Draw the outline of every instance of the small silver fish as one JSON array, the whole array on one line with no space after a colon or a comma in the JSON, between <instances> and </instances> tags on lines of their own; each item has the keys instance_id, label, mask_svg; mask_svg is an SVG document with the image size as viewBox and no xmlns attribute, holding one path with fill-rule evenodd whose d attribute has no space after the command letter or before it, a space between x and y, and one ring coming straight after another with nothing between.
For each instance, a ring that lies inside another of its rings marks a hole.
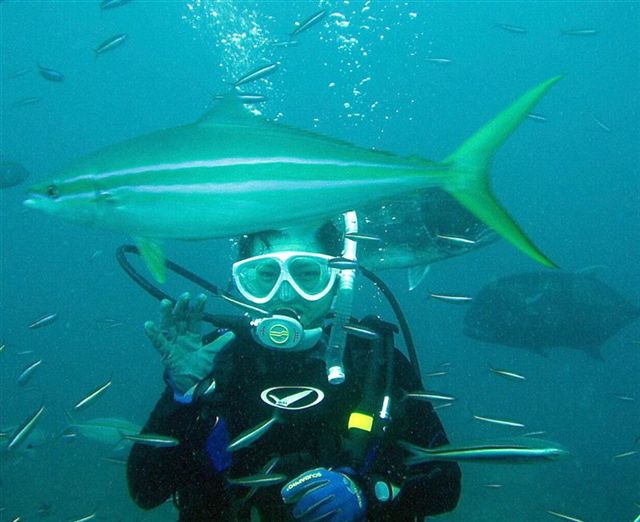
<instances>
[{"instance_id":1,"label":"small silver fish","mask_svg":"<svg viewBox=\"0 0 640 522\"><path fill-rule=\"evenodd\" d=\"M452 60L451 59L443 58L426 58L426 61L429 62L441 64L448 64L452 62Z\"/></svg>"},{"instance_id":2,"label":"small silver fish","mask_svg":"<svg viewBox=\"0 0 640 522\"><path fill-rule=\"evenodd\" d=\"M425 377L429 378L430 377L435 377L444 376L448 374L448 372L446 371L434 371L436 372L431 372L426 374Z\"/></svg>"},{"instance_id":3,"label":"small silver fish","mask_svg":"<svg viewBox=\"0 0 640 522\"><path fill-rule=\"evenodd\" d=\"M102 330L108 330L120 327L124 325L124 323L119 321L115 319L106 318L104 319L96 321L96 327Z\"/></svg>"},{"instance_id":4,"label":"small silver fish","mask_svg":"<svg viewBox=\"0 0 640 522\"><path fill-rule=\"evenodd\" d=\"M383 240L379 236L367 234L350 232L344 234L345 238L353 240L357 240L370 241L380 242Z\"/></svg>"},{"instance_id":5,"label":"small silver fish","mask_svg":"<svg viewBox=\"0 0 640 522\"><path fill-rule=\"evenodd\" d=\"M112 385L112 380L110 379L105 383L98 387L87 395L77 403L75 405L73 409L78 410L89 405L95 401L99 397Z\"/></svg>"},{"instance_id":6,"label":"small silver fish","mask_svg":"<svg viewBox=\"0 0 640 522\"><path fill-rule=\"evenodd\" d=\"M128 462L127 461L126 459L122 459L111 457L103 457L102 459L103 461L122 466L126 466Z\"/></svg>"},{"instance_id":7,"label":"small silver fish","mask_svg":"<svg viewBox=\"0 0 640 522\"><path fill-rule=\"evenodd\" d=\"M99 45L93 49L96 55L96 56L111 50L120 45L128 38L128 34L117 34L105 40Z\"/></svg>"},{"instance_id":8,"label":"small silver fish","mask_svg":"<svg viewBox=\"0 0 640 522\"><path fill-rule=\"evenodd\" d=\"M208 395L214 391L215 391L216 387L216 380L212 377L211 380L205 390L201 393L201 397L207 396Z\"/></svg>"},{"instance_id":9,"label":"small silver fish","mask_svg":"<svg viewBox=\"0 0 640 522\"><path fill-rule=\"evenodd\" d=\"M215 296L220 298L246 311L250 311L254 313L257 313L264 317L271 315L267 310L258 307L254 305L249 304L239 300L228 294L223 292L218 292Z\"/></svg>"},{"instance_id":10,"label":"small silver fish","mask_svg":"<svg viewBox=\"0 0 640 522\"><path fill-rule=\"evenodd\" d=\"M244 84L252 82L262 78L272 73L277 69L278 65L276 62L272 64L268 65L254 70L239 79L233 84L236 88Z\"/></svg>"},{"instance_id":11,"label":"small silver fish","mask_svg":"<svg viewBox=\"0 0 640 522\"><path fill-rule=\"evenodd\" d=\"M15 79L26 75L32 71L32 70L28 68L24 68L8 74L4 78L8 80L11 79Z\"/></svg>"},{"instance_id":12,"label":"small silver fish","mask_svg":"<svg viewBox=\"0 0 640 522\"><path fill-rule=\"evenodd\" d=\"M513 372L506 370L498 369L494 368L490 368L490 371L495 374L503 376L509 378L519 380L526 380L526 379L523 375Z\"/></svg>"},{"instance_id":13,"label":"small silver fish","mask_svg":"<svg viewBox=\"0 0 640 522\"><path fill-rule=\"evenodd\" d=\"M56 82L60 82L64 81L64 75L60 72L56 70L37 64L39 74L45 79L49 81Z\"/></svg>"},{"instance_id":14,"label":"small silver fish","mask_svg":"<svg viewBox=\"0 0 640 522\"><path fill-rule=\"evenodd\" d=\"M436 234L436 236L440 239L447 240L452 242L456 242L465 244L474 245L478 242L473 240L472 240L459 236L455 236Z\"/></svg>"},{"instance_id":15,"label":"small silver fish","mask_svg":"<svg viewBox=\"0 0 640 522\"><path fill-rule=\"evenodd\" d=\"M257 487L266 487L279 484L287 480L287 476L282 474L269 474L262 473L244 477L233 478L229 477L226 479L229 484L234 485L248 487L252 488Z\"/></svg>"},{"instance_id":16,"label":"small silver fish","mask_svg":"<svg viewBox=\"0 0 640 522\"><path fill-rule=\"evenodd\" d=\"M473 416L474 419L489 423L513 427L523 428L525 425L521 423L512 421L486 417L474 415Z\"/></svg>"},{"instance_id":17,"label":"small silver fish","mask_svg":"<svg viewBox=\"0 0 640 522\"><path fill-rule=\"evenodd\" d=\"M286 48L298 45L298 41L294 40L284 40L282 41L277 41L272 43L273 47L279 47Z\"/></svg>"},{"instance_id":18,"label":"small silver fish","mask_svg":"<svg viewBox=\"0 0 640 522\"><path fill-rule=\"evenodd\" d=\"M524 34L528 33L528 29L525 28L521 26L512 25L512 24L501 23L497 23L493 25L502 29L508 32L519 34Z\"/></svg>"},{"instance_id":19,"label":"small silver fish","mask_svg":"<svg viewBox=\"0 0 640 522\"><path fill-rule=\"evenodd\" d=\"M347 331L350 334L363 339L370 340L377 340L381 337L378 333L368 328L359 325L347 323L343 325L343 329Z\"/></svg>"},{"instance_id":20,"label":"small silver fish","mask_svg":"<svg viewBox=\"0 0 640 522\"><path fill-rule=\"evenodd\" d=\"M70 443L77 439L78 433L72 428L67 428L60 434L60 438L65 440L65 442Z\"/></svg>"},{"instance_id":21,"label":"small silver fish","mask_svg":"<svg viewBox=\"0 0 640 522\"><path fill-rule=\"evenodd\" d=\"M122 439L129 440L137 444L154 447L174 447L180 444L179 440L173 437L163 435L142 433L137 435L122 434Z\"/></svg>"},{"instance_id":22,"label":"small silver fish","mask_svg":"<svg viewBox=\"0 0 640 522\"><path fill-rule=\"evenodd\" d=\"M127 3L132 0L101 0L100 4L100 8L103 9L109 9L118 7L123 5Z\"/></svg>"},{"instance_id":23,"label":"small silver fish","mask_svg":"<svg viewBox=\"0 0 640 522\"><path fill-rule=\"evenodd\" d=\"M90 514L85 516L83 516L69 520L69 522L86 522L93 519L97 516L97 511L95 511Z\"/></svg>"},{"instance_id":24,"label":"small silver fish","mask_svg":"<svg viewBox=\"0 0 640 522\"><path fill-rule=\"evenodd\" d=\"M397 443L412 455L404 460L406 465L412 465L436 460L459 461L498 461L515 462L529 460L555 460L569 453L554 442L541 440L516 438L505 440L490 440L458 445L451 444L430 448L424 448L403 440Z\"/></svg>"},{"instance_id":25,"label":"small silver fish","mask_svg":"<svg viewBox=\"0 0 640 522\"><path fill-rule=\"evenodd\" d=\"M421 400L433 400L452 401L456 401L455 397L435 392L420 391L418 392L412 392L404 394L404 398L407 398Z\"/></svg>"},{"instance_id":26,"label":"small silver fish","mask_svg":"<svg viewBox=\"0 0 640 522\"><path fill-rule=\"evenodd\" d=\"M32 376L34 371L38 366L42 364L43 360L41 359L27 366L20 374L17 379L17 383L21 386L26 385Z\"/></svg>"},{"instance_id":27,"label":"small silver fish","mask_svg":"<svg viewBox=\"0 0 640 522\"><path fill-rule=\"evenodd\" d=\"M247 104L258 103L266 101L267 98L264 95L248 93L238 93L237 97L242 103Z\"/></svg>"},{"instance_id":28,"label":"small silver fish","mask_svg":"<svg viewBox=\"0 0 640 522\"><path fill-rule=\"evenodd\" d=\"M542 430L538 430L540 431L534 431L528 432L523 434L522 437L534 437L544 435L546 434L546 431Z\"/></svg>"},{"instance_id":29,"label":"small silver fish","mask_svg":"<svg viewBox=\"0 0 640 522\"><path fill-rule=\"evenodd\" d=\"M236 93L235 98L244 104L250 104L263 102L267 100L267 99L264 95L248 93ZM214 100L223 100L227 98L229 94L218 94L214 96Z\"/></svg>"},{"instance_id":30,"label":"small silver fish","mask_svg":"<svg viewBox=\"0 0 640 522\"><path fill-rule=\"evenodd\" d=\"M548 510L547 509L547 513L548 513L559 518L573 522L584 522L582 519L576 518L559 512Z\"/></svg>"},{"instance_id":31,"label":"small silver fish","mask_svg":"<svg viewBox=\"0 0 640 522\"><path fill-rule=\"evenodd\" d=\"M57 317L57 313L53 313L44 316L36 320L27 327L31 329L36 329L44 327L49 325L56 321Z\"/></svg>"},{"instance_id":32,"label":"small silver fish","mask_svg":"<svg viewBox=\"0 0 640 522\"><path fill-rule=\"evenodd\" d=\"M18 446L25 441L35 426L36 423L44 411L44 404L39 409L27 418L14 432L10 438L7 447L8 451Z\"/></svg>"},{"instance_id":33,"label":"small silver fish","mask_svg":"<svg viewBox=\"0 0 640 522\"><path fill-rule=\"evenodd\" d=\"M41 97L37 96L28 96L30 97L26 97L20 98L14 101L11 105L11 107L16 108L32 105L37 103L41 101Z\"/></svg>"},{"instance_id":34,"label":"small silver fish","mask_svg":"<svg viewBox=\"0 0 640 522\"><path fill-rule=\"evenodd\" d=\"M592 115L592 117L595 122L600 128L606 132L611 132L611 128L605 124L594 115Z\"/></svg>"},{"instance_id":35,"label":"small silver fish","mask_svg":"<svg viewBox=\"0 0 640 522\"><path fill-rule=\"evenodd\" d=\"M227 448L227 451L232 452L249 446L267 432L273 425L277 421L276 415L252 428L247 430L242 433L232 441L230 443Z\"/></svg>"},{"instance_id":36,"label":"small silver fish","mask_svg":"<svg viewBox=\"0 0 640 522\"><path fill-rule=\"evenodd\" d=\"M536 113L528 113L527 116L529 118L536 121L540 121L543 122L547 120L548 119L544 116L540 114Z\"/></svg>"},{"instance_id":37,"label":"small silver fish","mask_svg":"<svg viewBox=\"0 0 640 522\"><path fill-rule=\"evenodd\" d=\"M487 483L489 484L485 484L484 487L490 489L499 489L503 487L503 484L495 483Z\"/></svg>"},{"instance_id":38,"label":"small silver fish","mask_svg":"<svg viewBox=\"0 0 640 522\"><path fill-rule=\"evenodd\" d=\"M290 37L292 38L300 34L319 22L326 16L328 10L324 9L310 16L298 25L298 26L294 31L290 33Z\"/></svg>"},{"instance_id":39,"label":"small silver fish","mask_svg":"<svg viewBox=\"0 0 640 522\"><path fill-rule=\"evenodd\" d=\"M272 458L265 464L261 470L261 474L270 474L271 472L280 461L282 459L277 456ZM258 491L258 487L253 486L250 490L242 499L245 503Z\"/></svg>"},{"instance_id":40,"label":"small silver fish","mask_svg":"<svg viewBox=\"0 0 640 522\"><path fill-rule=\"evenodd\" d=\"M614 394L613 397L620 400L628 402L632 402L635 401L635 397L628 395L618 394Z\"/></svg>"},{"instance_id":41,"label":"small silver fish","mask_svg":"<svg viewBox=\"0 0 640 522\"><path fill-rule=\"evenodd\" d=\"M469 296L457 295L439 294L433 293L429 293L430 297L434 299L439 300L453 304L461 305L462 304L467 304L472 301L473 298Z\"/></svg>"},{"instance_id":42,"label":"small silver fish","mask_svg":"<svg viewBox=\"0 0 640 522\"><path fill-rule=\"evenodd\" d=\"M595 29L591 28L579 28L577 29L562 30L561 33L568 36L590 36L595 35L599 32Z\"/></svg>"},{"instance_id":43,"label":"small silver fish","mask_svg":"<svg viewBox=\"0 0 640 522\"><path fill-rule=\"evenodd\" d=\"M328 260L328 267L343 270L353 270L357 269L359 263L355 260L349 259L342 257L336 257Z\"/></svg>"},{"instance_id":44,"label":"small silver fish","mask_svg":"<svg viewBox=\"0 0 640 522\"><path fill-rule=\"evenodd\" d=\"M631 450L633 451L629 451L618 454L613 456L612 459L618 459L625 458L631 456L636 455L640 453L640 451L636 450Z\"/></svg>"}]
</instances>

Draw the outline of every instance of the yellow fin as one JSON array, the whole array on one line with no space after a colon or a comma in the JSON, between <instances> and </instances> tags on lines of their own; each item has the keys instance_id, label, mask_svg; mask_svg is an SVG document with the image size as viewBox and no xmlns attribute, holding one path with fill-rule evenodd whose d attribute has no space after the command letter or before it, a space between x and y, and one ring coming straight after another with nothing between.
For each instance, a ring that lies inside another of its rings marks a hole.
<instances>
[{"instance_id":1,"label":"yellow fin","mask_svg":"<svg viewBox=\"0 0 640 522\"><path fill-rule=\"evenodd\" d=\"M489 168L495 152L500 146L527 116L538 102L561 77L555 76L531 89L519 98L511 105L464 142L452 155L445 159L444 164L450 165L454 174L451 182L443 188L468 210L523 252L538 262L550 268L557 268L556 264L543 253L527 236L493 195L489 179Z\"/></svg>"},{"instance_id":2,"label":"yellow fin","mask_svg":"<svg viewBox=\"0 0 640 522\"><path fill-rule=\"evenodd\" d=\"M137 246L144 261L147 267L156 281L163 284L166 280L166 274L165 257L161 245L157 242L153 240L144 238L138 238L136 241Z\"/></svg>"}]
</instances>

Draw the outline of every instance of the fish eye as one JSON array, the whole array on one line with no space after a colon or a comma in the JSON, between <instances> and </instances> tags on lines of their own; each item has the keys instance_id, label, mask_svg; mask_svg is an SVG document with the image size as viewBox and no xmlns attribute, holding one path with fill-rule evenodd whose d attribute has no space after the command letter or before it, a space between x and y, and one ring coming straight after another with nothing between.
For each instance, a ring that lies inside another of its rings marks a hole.
<instances>
[{"instance_id":1,"label":"fish eye","mask_svg":"<svg viewBox=\"0 0 640 522\"><path fill-rule=\"evenodd\" d=\"M46 189L46 195L51 198L55 199L59 197L58 189L56 185L52 184L53 185L49 185Z\"/></svg>"}]
</instances>

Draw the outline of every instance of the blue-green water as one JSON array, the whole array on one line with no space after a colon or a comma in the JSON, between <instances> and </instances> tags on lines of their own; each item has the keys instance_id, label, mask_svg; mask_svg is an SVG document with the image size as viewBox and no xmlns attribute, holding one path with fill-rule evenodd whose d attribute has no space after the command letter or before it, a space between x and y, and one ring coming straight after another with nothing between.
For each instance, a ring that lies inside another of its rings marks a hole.
<instances>
[{"instance_id":1,"label":"blue-green water","mask_svg":"<svg viewBox=\"0 0 640 522\"><path fill-rule=\"evenodd\" d=\"M601 264L601 278L637 304L640 300L640 99L640 4L636 2L499 3L363 2L162 2L135 0L119 8L102 11L94 1L5 1L0 4L1 86L0 150L5 158L21 162L32 172L30 181L44 180L69 161L97 148L150 131L195 120L230 82L259 65L280 62L278 72L251 86L269 98L260 108L267 116L364 145L439 159L524 90L557 73L565 76L536 109L547 121L527 120L496 155L492 176L497 195L544 251L570 271ZM170 505L145 515L128 499L123 467L103 460L113 449L87 440L50 440L65 428L65 414L85 393L113 376L113 385L101 400L78 417L123 417L142 424L162 389L161 364L142 331L142 323L157 316L157 304L132 284L119 269L112 253L127 237L73 226L23 209L21 187L0 191L1 260L0 342L7 345L0 357L0 428L15 426L44 401L46 409L32 442L39 447L1 460L0 520L37 519L41 504L52 504L52 520L79 517L96 509L103 520L175 520ZM634 323L603 346L604 363L580 351L558 348L543 357L525 351L479 343L461 335L463 309L428 300L427 288L473 294L489 281L504 275L538 268L528 259L502 241L486 249L434 265L424 285L409 293L404 272L385 274L405 308L419 346L425 374L449 363L447 375L430 379L427 387L454 394L459 400L440 412L452 440L512 435L508 428L474 422L472 414L518 420L568 447L573 458L544 466L464 465L463 496L457 511L440 518L453 521L553 520L548 509L588 521L631 521L640 511L640 454L612 460L613 455L640 449L640 345L640 323ZM228 282L232 254L229 241L193 243L167 242L167 254L224 287ZM300 36L297 47L275 47L300 20L324 7L330 15ZM91 48L118 32L130 35L124 45L96 58ZM491 366L511 368L528 376L524 383L500 379L488 372ZM36 62L63 72L65 82L50 83L36 73ZM19 387L15 380L26 364L43 359L28 386ZM44 329L30 330L26 326L43 315L56 312L59 320ZM356 304L362 312L389 313L380 303L360 298ZM564 29L596 29L596 34L580 36L561 34ZM41 99L30 106L12 107L15 101L35 95ZM168 286L173 293L185 289L183 282L172 280ZM525 27L525 34L495 24ZM447 58L451 63L436 63L428 58ZM110 329L107 318L124 324ZM484 487L488 483L503 484L498 490Z\"/></svg>"}]
</instances>

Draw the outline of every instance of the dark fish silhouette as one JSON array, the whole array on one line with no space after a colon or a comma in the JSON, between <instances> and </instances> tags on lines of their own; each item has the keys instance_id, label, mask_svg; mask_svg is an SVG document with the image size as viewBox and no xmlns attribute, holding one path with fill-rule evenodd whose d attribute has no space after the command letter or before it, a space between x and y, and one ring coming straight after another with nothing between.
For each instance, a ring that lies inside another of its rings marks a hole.
<instances>
[{"instance_id":1,"label":"dark fish silhouette","mask_svg":"<svg viewBox=\"0 0 640 522\"><path fill-rule=\"evenodd\" d=\"M491 343L524 348L541 353L547 348L561 346L582 350L597 358L602 359L600 351L602 344L624 327L640 316L640 308L631 303L591 273L547 272L536 272L511 275L497 280L484 287L473 301L465 316L463 332L469 337Z\"/></svg>"},{"instance_id":2,"label":"dark fish silhouette","mask_svg":"<svg viewBox=\"0 0 640 522\"><path fill-rule=\"evenodd\" d=\"M6 188L18 185L24 181L29 176L29 172L24 167L18 163L10 161L0 161L0 188Z\"/></svg>"}]
</instances>

